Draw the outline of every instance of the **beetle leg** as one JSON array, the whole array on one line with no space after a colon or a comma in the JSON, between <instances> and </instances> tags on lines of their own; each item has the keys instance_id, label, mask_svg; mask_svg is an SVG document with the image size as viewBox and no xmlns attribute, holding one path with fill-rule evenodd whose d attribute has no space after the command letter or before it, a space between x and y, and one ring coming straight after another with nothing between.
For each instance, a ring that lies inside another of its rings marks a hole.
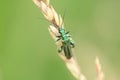
<instances>
[{"instance_id":1,"label":"beetle leg","mask_svg":"<svg viewBox=\"0 0 120 80\"><path fill-rule=\"evenodd\" d=\"M70 33L69 32L69 31L65 33L66 34Z\"/></svg>"},{"instance_id":2,"label":"beetle leg","mask_svg":"<svg viewBox=\"0 0 120 80\"><path fill-rule=\"evenodd\" d=\"M71 35L68 35L68 37L71 37Z\"/></svg>"},{"instance_id":3,"label":"beetle leg","mask_svg":"<svg viewBox=\"0 0 120 80\"><path fill-rule=\"evenodd\" d=\"M62 36L58 35L56 37L60 38Z\"/></svg>"},{"instance_id":4,"label":"beetle leg","mask_svg":"<svg viewBox=\"0 0 120 80\"><path fill-rule=\"evenodd\" d=\"M59 38L55 41L57 42L62 38Z\"/></svg>"},{"instance_id":5,"label":"beetle leg","mask_svg":"<svg viewBox=\"0 0 120 80\"><path fill-rule=\"evenodd\" d=\"M70 43L73 49L75 46L75 45L73 40L71 40Z\"/></svg>"},{"instance_id":6,"label":"beetle leg","mask_svg":"<svg viewBox=\"0 0 120 80\"><path fill-rule=\"evenodd\" d=\"M57 36L56 42L60 40L61 39L61 35L56 35L56 38Z\"/></svg>"},{"instance_id":7,"label":"beetle leg","mask_svg":"<svg viewBox=\"0 0 120 80\"><path fill-rule=\"evenodd\" d=\"M73 43L71 43L72 48L76 47L75 46L75 44Z\"/></svg>"},{"instance_id":8,"label":"beetle leg","mask_svg":"<svg viewBox=\"0 0 120 80\"><path fill-rule=\"evenodd\" d=\"M58 50L59 53L61 53L63 49L63 46L61 46Z\"/></svg>"}]
</instances>

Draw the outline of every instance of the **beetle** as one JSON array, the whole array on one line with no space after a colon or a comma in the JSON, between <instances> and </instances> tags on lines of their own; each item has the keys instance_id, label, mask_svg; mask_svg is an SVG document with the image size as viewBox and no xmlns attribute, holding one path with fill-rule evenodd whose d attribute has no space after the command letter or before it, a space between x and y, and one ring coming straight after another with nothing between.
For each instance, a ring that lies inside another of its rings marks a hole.
<instances>
[{"instance_id":1,"label":"beetle","mask_svg":"<svg viewBox=\"0 0 120 80\"><path fill-rule=\"evenodd\" d=\"M68 33L70 32L66 32L65 29L64 29L61 27L59 28L58 29L60 35L56 36L58 39L56 41L62 40L60 41L62 41L62 45L61 46L58 50L59 53L63 52L61 51L63 50L67 59L70 59L72 56L72 48L76 47L75 46L74 42L69 34Z\"/></svg>"}]
</instances>

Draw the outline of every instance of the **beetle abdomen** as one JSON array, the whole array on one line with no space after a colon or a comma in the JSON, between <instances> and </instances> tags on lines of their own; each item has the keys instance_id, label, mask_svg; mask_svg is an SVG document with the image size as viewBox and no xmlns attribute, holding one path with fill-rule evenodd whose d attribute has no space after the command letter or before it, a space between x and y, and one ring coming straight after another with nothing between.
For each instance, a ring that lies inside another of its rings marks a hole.
<instances>
[{"instance_id":1,"label":"beetle abdomen","mask_svg":"<svg viewBox=\"0 0 120 80\"><path fill-rule=\"evenodd\" d=\"M63 48L65 55L67 58L68 59L70 59L72 56L71 47L68 45L64 45Z\"/></svg>"}]
</instances>

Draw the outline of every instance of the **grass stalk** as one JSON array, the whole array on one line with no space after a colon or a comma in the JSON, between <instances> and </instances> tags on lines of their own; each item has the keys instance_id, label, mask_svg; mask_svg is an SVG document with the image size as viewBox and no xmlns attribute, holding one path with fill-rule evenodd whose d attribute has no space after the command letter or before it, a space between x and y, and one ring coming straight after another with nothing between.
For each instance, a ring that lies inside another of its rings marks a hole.
<instances>
[{"instance_id":1,"label":"grass stalk","mask_svg":"<svg viewBox=\"0 0 120 80\"><path fill-rule=\"evenodd\" d=\"M53 7L50 3L50 0L33 0L33 1L38 7L41 11L45 18L50 24L49 28L48 29L51 36L55 41L56 39L56 35L60 33L58 31L57 28L60 28L58 27L63 26L64 28L63 21L61 15L58 15L54 8ZM65 63L68 69L77 80L87 80L86 78L81 71L79 66L78 65L78 64L74 56L72 58L68 59L66 57L64 54L64 52L63 50L61 54L58 54ZM95 62L97 74L97 80L103 80L103 76L100 75L103 74L102 69L101 71L101 66L99 62L99 60L97 57ZM59 41L57 42L56 43L56 44L58 48L63 44L61 43L63 42Z\"/></svg>"}]
</instances>

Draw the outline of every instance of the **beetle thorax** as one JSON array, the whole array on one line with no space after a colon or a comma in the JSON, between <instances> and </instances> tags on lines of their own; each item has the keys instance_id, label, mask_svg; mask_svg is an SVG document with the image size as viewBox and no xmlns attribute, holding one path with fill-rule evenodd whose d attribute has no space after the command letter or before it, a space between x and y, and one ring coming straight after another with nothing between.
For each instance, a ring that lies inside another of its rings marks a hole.
<instances>
[{"instance_id":1,"label":"beetle thorax","mask_svg":"<svg viewBox=\"0 0 120 80\"><path fill-rule=\"evenodd\" d=\"M59 31L60 35L61 33L62 41L67 41L68 40L68 36L66 35L66 31L64 29L60 28Z\"/></svg>"}]
</instances>

